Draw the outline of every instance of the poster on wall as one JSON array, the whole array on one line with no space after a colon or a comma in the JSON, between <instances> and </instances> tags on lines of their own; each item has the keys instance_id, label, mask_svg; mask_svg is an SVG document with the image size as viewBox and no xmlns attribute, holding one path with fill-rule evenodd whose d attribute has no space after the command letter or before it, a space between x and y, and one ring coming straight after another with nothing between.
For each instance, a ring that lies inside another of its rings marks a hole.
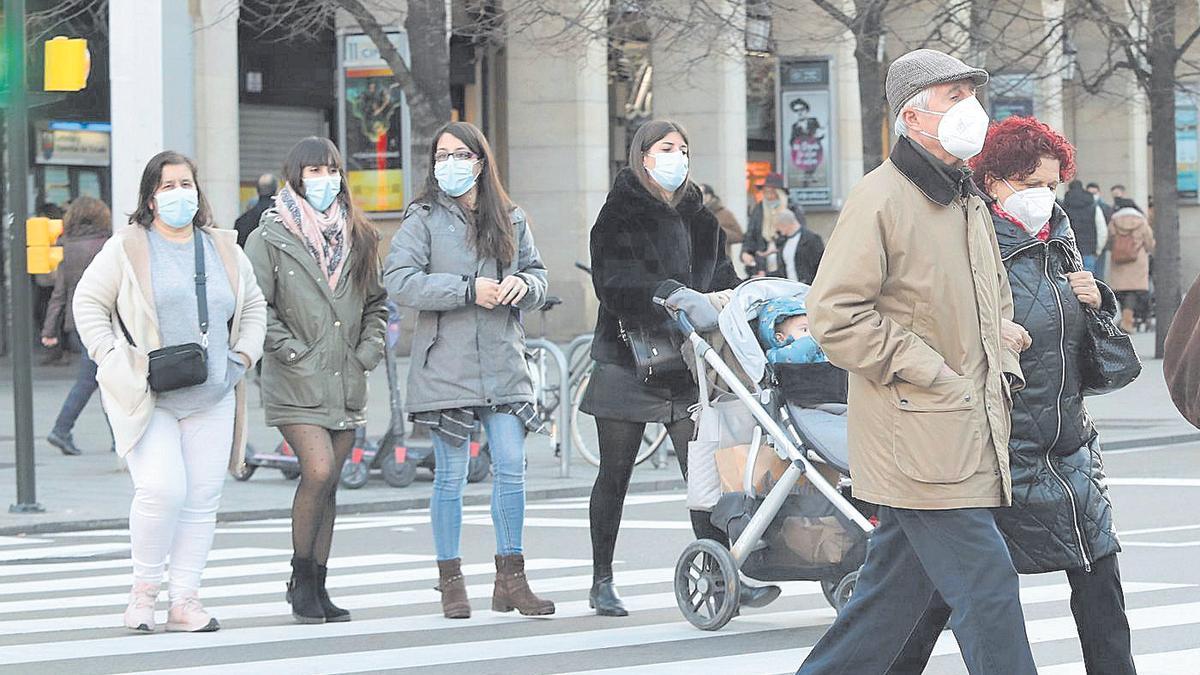
<instances>
[{"instance_id":1,"label":"poster on wall","mask_svg":"<svg viewBox=\"0 0 1200 675\"><path fill-rule=\"evenodd\" d=\"M341 56L341 71L343 79L341 111L342 147L347 167L347 181L358 205L368 212L398 212L403 210L406 199L404 167L407 148L407 109L402 92L371 40L366 35L344 35ZM389 37L403 55L407 55L407 45L402 33L390 33Z\"/></svg>"},{"instance_id":2,"label":"poster on wall","mask_svg":"<svg viewBox=\"0 0 1200 675\"><path fill-rule=\"evenodd\" d=\"M779 162L791 200L804 205L833 205L835 159L831 129L833 99L829 80L829 60L790 61L781 61L779 105Z\"/></svg>"},{"instance_id":3,"label":"poster on wall","mask_svg":"<svg viewBox=\"0 0 1200 675\"><path fill-rule=\"evenodd\" d=\"M1198 138L1198 112L1196 102L1190 96L1178 94L1176 98L1175 130L1177 175L1177 189L1180 199L1196 200L1200 194L1200 149Z\"/></svg>"}]
</instances>

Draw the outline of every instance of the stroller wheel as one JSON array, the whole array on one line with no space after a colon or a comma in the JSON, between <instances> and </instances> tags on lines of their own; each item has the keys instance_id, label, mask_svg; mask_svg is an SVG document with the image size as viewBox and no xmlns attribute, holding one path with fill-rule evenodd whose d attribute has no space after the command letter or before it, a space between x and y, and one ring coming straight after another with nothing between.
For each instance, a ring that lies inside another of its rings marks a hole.
<instances>
[{"instance_id":1,"label":"stroller wheel","mask_svg":"<svg viewBox=\"0 0 1200 675\"><path fill-rule=\"evenodd\" d=\"M840 580L823 579L820 583L825 597L831 606L840 613L852 595L859 575L859 570L855 570L845 576Z\"/></svg>"},{"instance_id":2,"label":"stroller wheel","mask_svg":"<svg viewBox=\"0 0 1200 675\"><path fill-rule=\"evenodd\" d=\"M702 539L690 543L685 549L676 565L674 584L677 604L683 615L691 624L703 630L715 631L727 624L738 611L740 583L737 565L730 551L715 541Z\"/></svg>"}]
</instances>

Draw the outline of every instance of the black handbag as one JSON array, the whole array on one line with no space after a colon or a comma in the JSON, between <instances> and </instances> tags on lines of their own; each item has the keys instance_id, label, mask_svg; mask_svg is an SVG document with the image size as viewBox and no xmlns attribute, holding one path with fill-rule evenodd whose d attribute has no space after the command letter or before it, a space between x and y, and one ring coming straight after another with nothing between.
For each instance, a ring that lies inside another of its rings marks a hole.
<instances>
[{"instance_id":1,"label":"black handbag","mask_svg":"<svg viewBox=\"0 0 1200 675\"><path fill-rule=\"evenodd\" d=\"M642 325L627 327L623 321L618 320L621 339L627 344L634 359L636 375L638 379L649 384L656 384L666 377L688 369L681 352L683 336L669 324L658 326L646 326Z\"/></svg>"},{"instance_id":2,"label":"black handbag","mask_svg":"<svg viewBox=\"0 0 1200 675\"><path fill-rule=\"evenodd\" d=\"M1087 336L1083 343L1079 363L1083 396L1101 395L1116 391L1126 386L1139 376L1142 370L1142 364L1129 335L1118 327L1111 316L1084 304L1083 309L1087 326ZM1081 267L1076 265L1074 256L1068 254L1066 268L1076 267L1071 272L1080 271Z\"/></svg>"},{"instance_id":3,"label":"black handbag","mask_svg":"<svg viewBox=\"0 0 1200 675\"><path fill-rule=\"evenodd\" d=\"M148 355L148 382L151 389L158 394L201 384L207 381L208 375L207 355L208 339L208 319L206 289L206 279L202 233L195 229L193 236L195 244L195 279L198 317L201 336L200 342L174 345L151 351ZM131 346L137 346L118 313L118 321L126 339Z\"/></svg>"}]
</instances>

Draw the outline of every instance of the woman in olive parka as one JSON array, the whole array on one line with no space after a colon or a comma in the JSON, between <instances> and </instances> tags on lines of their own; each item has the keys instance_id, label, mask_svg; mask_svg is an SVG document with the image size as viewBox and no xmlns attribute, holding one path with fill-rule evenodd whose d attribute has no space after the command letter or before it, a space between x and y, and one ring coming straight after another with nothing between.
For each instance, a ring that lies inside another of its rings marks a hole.
<instances>
[{"instance_id":1,"label":"woman in olive parka","mask_svg":"<svg viewBox=\"0 0 1200 675\"><path fill-rule=\"evenodd\" d=\"M302 140L289 152L284 165L285 185L275 197L275 206L263 213L259 228L250 235L246 249L269 307L261 386L267 425L277 426L299 460L301 475L292 507L293 572L286 591L296 621L302 623L349 621L350 613L332 603L324 587L335 516L335 495L341 468L353 446L356 428L365 425L368 374L384 356L387 312L377 249L379 234L352 201L339 151L327 138L311 137Z\"/></svg>"}]
</instances>

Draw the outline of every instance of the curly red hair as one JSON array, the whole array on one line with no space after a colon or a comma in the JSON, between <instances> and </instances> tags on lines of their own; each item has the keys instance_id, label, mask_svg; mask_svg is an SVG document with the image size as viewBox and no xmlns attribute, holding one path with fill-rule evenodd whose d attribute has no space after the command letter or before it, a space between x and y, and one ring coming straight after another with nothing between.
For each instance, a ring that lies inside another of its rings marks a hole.
<instances>
[{"instance_id":1,"label":"curly red hair","mask_svg":"<svg viewBox=\"0 0 1200 675\"><path fill-rule=\"evenodd\" d=\"M1075 148L1064 136L1047 125L1033 117L1011 116L990 126L982 152L971 159L969 165L975 173L975 179L982 187L991 182L1015 177L1022 179L1034 173L1042 158L1054 158L1060 162L1059 178L1061 182L1069 181L1075 174Z\"/></svg>"}]
</instances>

